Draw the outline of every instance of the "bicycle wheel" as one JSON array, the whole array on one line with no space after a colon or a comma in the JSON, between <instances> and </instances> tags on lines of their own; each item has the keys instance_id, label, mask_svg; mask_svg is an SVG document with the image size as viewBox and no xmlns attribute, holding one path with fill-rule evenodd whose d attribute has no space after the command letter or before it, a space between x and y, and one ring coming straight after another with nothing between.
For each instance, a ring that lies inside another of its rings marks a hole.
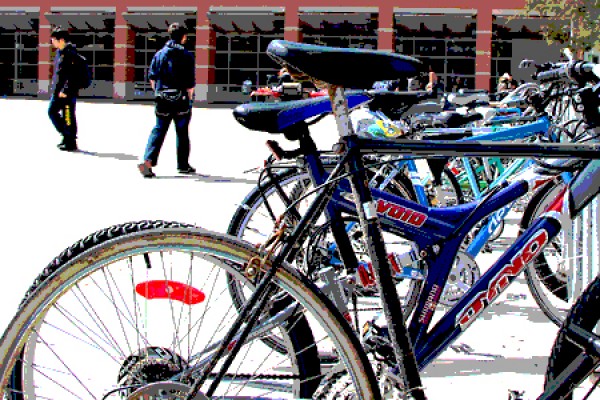
<instances>
[{"instance_id":1,"label":"bicycle wheel","mask_svg":"<svg viewBox=\"0 0 600 400\"><path fill-rule=\"evenodd\" d=\"M245 268L250 257L262 256L250 245L231 237L175 223L145 221L115 226L92 234L62 252L35 281L0 341L0 387L5 399L131 399L144 398L141 393L157 393L156 398L181 399L215 354L217 347L238 313L229 300L226 276L236 276L248 291L254 286L246 277ZM216 389L214 397L241 398L294 398L345 390L355 391L361 399L379 398L372 369L358 341L341 315L313 285L288 266L280 266L274 280L279 294L287 296L289 307L275 312L275 301L259 317L259 321ZM257 338L274 330L287 346L285 354L276 353ZM318 354L324 347L337 354L338 363L329 370L319 364ZM216 370L207 377L203 390L215 380ZM349 389L341 389L334 383L341 379ZM268 261L264 268L273 267Z\"/></svg>"},{"instance_id":2,"label":"bicycle wheel","mask_svg":"<svg viewBox=\"0 0 600 400\"><path fill-rule=\"evenodd\" d=\"M555 324L560 325L564 320L576 297L569 294L567 288L569 277L567 257L563 231L551 241L537 258L526 266L525 273L526 281L535 300L546 316ZM524 212L520 226L521 233L528 228L534 220L542 214L550 203L554 200L560 191L565 187L565 183L560 179L555 179L545 184L536 191Z\"/></svg>"},{"instance_id":3,"label":"bicycle wheel","mask_svg":"<svg viewBox=\"0 0 600 400\"><path fill-rule=\"evenodd\" d=\"M567 400L578 399L598 399L598 391L593 396L591 392L597 388L599 378L596 369L600 362L600 358L587 355L580 344L575 344L567 332L567 327L578 327L589 333L598 332L600 319L600 277L596 277L577 300L567 316L564 324L559 331L550 356L545 381L545 389L556 386L560 387L553 399L563 399ZM563 377L567 378L561 385L554 381L558 377L561 382Z\"/></svg>"}]
</instances>

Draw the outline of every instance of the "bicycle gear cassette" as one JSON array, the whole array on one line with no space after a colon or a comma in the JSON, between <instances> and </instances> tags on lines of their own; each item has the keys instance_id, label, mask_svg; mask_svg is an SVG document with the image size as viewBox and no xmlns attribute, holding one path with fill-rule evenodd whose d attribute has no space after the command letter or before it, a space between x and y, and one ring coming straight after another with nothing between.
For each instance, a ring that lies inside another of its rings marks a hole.
<instances>
[{"instance_id":1,"label":"bicycle gear cassette","mask_svg":"<svg viewBox=\"0 0 600 400\"><path fill-rule=\"evenodd\" d=\"M441 297L439 303L445 306L451 307L466 293L481 276L480 270L474 258L467 253L462 251L459 251L449 275Z\"/></svg>"}]
</instances>

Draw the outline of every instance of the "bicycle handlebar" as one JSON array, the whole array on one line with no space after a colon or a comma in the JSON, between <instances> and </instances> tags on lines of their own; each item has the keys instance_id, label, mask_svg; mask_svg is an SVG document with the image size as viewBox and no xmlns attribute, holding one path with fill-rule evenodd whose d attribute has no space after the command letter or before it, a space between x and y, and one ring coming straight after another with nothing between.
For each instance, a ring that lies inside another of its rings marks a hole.
<instances>
[{"instance_id":1,"label":"bicycle handlebar","mask_svg":"<svg viewBox=\"0 0 600 400\"><path fill-rule=\"evenodd\" d=\"M539 72L534 75L534 79L535 79L541 82L549 82L564 79L572 79L581 83L596 82L600 80L600 64L581 61L574 61L570 62L566 62L553 64L549 64L549 69ZM539 67L548 67L548 64Z\"/></svg>"}]
</instances>

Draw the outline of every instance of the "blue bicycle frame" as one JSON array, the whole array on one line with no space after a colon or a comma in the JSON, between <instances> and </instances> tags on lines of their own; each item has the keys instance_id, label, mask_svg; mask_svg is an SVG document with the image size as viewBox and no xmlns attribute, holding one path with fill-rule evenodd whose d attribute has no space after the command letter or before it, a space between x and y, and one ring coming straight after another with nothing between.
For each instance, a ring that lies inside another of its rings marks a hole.
<instances>
[{"instance_id":1,"label":"blue bicycle frame","mask_svg":"<svg viewBox=\"0 0 600 400\"><path fill-rule=\"evenodd\" d=\"M406 238L418 244L419 253L414 258L427 265L427 273L417 307L409 326L410 337L415 347L415 354L419 367L423 368L430 362L464 331L470 324L508 285L560 230L560 225L556 217L549 214L536 223L521 236L448 312L433 328L429 329L433 315L461 244L471 229L480 221L492 213L509 205L525 194L538 183L538 177L533 175L527 180L519 180L510 184L504 182L483 201L445 208L430 208L375 188L370 188L373 198L372 209L376 211L384 230ZM342 212L356 215L356 205L339 194L351 190L347 182L340 182L326 209L332 224L332 231L336 240L346 234L343 221L339 217ZM354 146L367 153L398 149L400 144L385 141L348 137L349 153ZM324 169L318 155L305 157L312 178L317 185L326 184L329 175ZM510 153L512 149L506 145L497 145L499 150ZM509 129L524 130L523 127L514 127ZM350 163L361 164L355 160Z\"/></svg>"},{"instance_id":2,"label":"blue bicycle frame","mask_svg":"<svg viewBox=\"0 0 600 400\"><path fill-rule=\"evenodd\" d=\"M524 125L493 130L486 128L441 128L437 130L429 130L438 134L449 133L461 133L467 131L473 132L474 136L458 140L464 142L471 142L485 140L489 141L518 140L546 133L550 127L549 117L543 116L537 120ZM429 201L417 169L417 166L414 159L400 159L392 164L392 171L378 186L378 190L383 190L394 176L404 167L408 169L418 203L425 206L430 206ZM510 203L490 216L467 248L466 252L473 257L478 254L502 222L514 203ZM490 185L489 189L493 189L515 174L518 170L532 165L532 160L523 164L513 164ZM479 188L476 179L472 170L467 166L466 170L478 201L483 195ZM414 267L403 271L400 277L407 277L414 276L415 272ZM332 255L335 248L333 244L329 249ZM351 229L354 224L349 224L347 230ZM385 116L377 113L379 117L385 118Z\"/></svg>"}]
</instances>

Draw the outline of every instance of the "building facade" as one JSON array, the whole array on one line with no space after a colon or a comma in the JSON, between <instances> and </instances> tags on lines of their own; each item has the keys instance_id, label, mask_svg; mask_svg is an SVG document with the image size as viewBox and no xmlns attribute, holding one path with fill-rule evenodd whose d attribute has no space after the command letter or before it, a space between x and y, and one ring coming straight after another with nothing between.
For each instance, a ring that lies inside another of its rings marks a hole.
<instances>
[{"instance_id":1,"label":"building facade","mask_svg":"<svg viewBox=\"0 0 600 400\"><path fill-rule=\"evenodd\" d=\"M558 47L552 48L542 40L540 32L546 20L542 18L523 18L518 13L524 4L523 0L484 2L473 0L440 0L419 2L417 9L412 1L402 0L367 6L354 0L345 1L343 6L334 1L294 0L285 3L245 0L198 3L179 1L174 6L166 6L157 0L128 0L123 3L113 0L98 6L86 4L78 0L44 1L28 8L17 5L0 7L0 95L30 95L44 98L48 95L54 51L50 45L50 31L56 26L70 29L74 43L89 62L93 73L93 85L80 94L84 97L110 98L124 100L149 99L152 94L146 78L148 66L153 55L166 41L168 24L175 22L185 24L190 31L187 46L196 56L197 100L203 102L242 101L241 85L249 79L255 87L265 84L269 75L276 73L278 66L264 53L268 44L273 38L334 46L388 50L417 57L429 63L447 85L460 76L468 87L493 90L499 76L509 71L518 79L529 79L517 66L522 58L536 58L543 61L558 59Z\"/></svg>"}]
</instances>

